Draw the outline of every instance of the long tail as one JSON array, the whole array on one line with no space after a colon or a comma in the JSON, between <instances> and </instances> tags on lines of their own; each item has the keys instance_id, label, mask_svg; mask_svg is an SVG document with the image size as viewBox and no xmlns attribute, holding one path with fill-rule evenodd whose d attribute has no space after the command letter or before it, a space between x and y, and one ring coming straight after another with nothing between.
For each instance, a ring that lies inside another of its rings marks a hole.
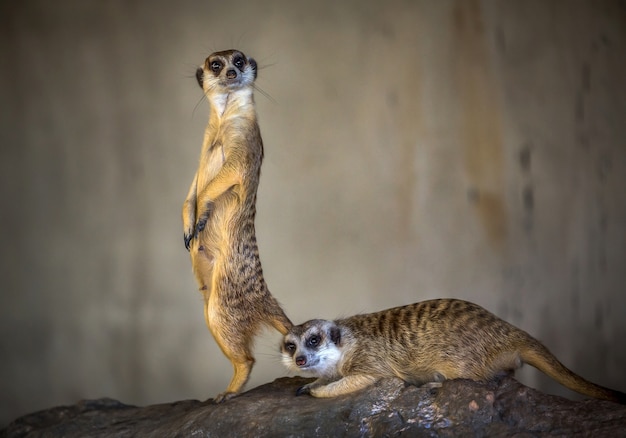
<instances>
[{"instance_id":1,"label":"long tail","mask_svg":"<svg viewBox=\"0 0 626 438\"><path fill-rule=\"evenodd\" d=\"M523 362L530 364L564 386L574 391L594 398L606 400L622 404L626 404L626 394L622 392L610 389L591 382L578 375L566 367L544 346L540 342L533 339L534 342L528 347L522 350L520 356Z\"/></svg>"}]
</instances>

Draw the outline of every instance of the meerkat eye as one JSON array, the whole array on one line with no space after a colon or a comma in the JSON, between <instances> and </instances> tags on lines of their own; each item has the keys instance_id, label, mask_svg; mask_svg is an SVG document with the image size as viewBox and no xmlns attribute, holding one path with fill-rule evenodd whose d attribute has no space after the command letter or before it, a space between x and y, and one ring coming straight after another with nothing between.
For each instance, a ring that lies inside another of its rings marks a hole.
<instances>
[{"instance_id":1,"label":"meerkat eye","mask_svg":"<svg viewBox=\"0 0 626 438\"><path fill-rule=\"evenodd\" d=\"M236 67L241 70L245 64L244 59L238 56L239 57L234 58L233 63L235 66Z\"/></svg>"},{"instance_id":2,"label":"meerkat eye","mask_svg":"<svg viewBox=\"0 0 626 438\"><path fill-rule=\"evenodd\" d=\"M310 347L314 348L318 346L320 341L320 337L317 335L313 335L308 339L307 344Z\"/></svg>"},{"instance_id":3,"label":"meerkat eye","mask_svg":"<svg viewBox=\"0 0 626 438\"><path fill-rule=\"evenodd\" d=\"M210 68L212 71L217 73L222 67L222 63L219 61L215 60L210 63Z\"/></svg>"}]
</instances>

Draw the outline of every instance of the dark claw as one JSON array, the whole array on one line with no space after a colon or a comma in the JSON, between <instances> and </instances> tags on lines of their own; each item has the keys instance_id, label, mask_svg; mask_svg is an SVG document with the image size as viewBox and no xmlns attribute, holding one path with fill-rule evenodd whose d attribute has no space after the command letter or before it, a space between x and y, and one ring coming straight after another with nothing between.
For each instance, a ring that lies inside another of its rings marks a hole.
<instances>
[{"instance_id":1,"label":"dark claw","mask_svg":"<svg viewBox=\"0 0 626 438\"><path fill-rule=\"evenodd\" d=\"M296 396L298 396L310 394L310 388L306 385L301 387L296 391Z\"/></svg>"},{"instance_id":2,"label":"dark claw","mask_svg":"<svg viewBox=\"0 0 626 438\"><path fill-rule=\"evenodd\" d=\"M189 252L190 250L190 244L193 239L193 235L191 234L184 233L184 241L185 247Z\"/></svg>"}]
</instances>

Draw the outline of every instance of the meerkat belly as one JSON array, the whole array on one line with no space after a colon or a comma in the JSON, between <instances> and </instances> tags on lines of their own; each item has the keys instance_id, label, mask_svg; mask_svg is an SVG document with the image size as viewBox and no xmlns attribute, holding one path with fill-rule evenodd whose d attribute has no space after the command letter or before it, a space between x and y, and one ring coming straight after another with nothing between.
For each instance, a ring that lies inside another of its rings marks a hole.
<instances>
[{"instance_id":1,"label":"meerkat belly","mask_svg":"<svg viewBox=\"0 0 626 438\"><path fill-rule=\"evenodd\" d=\"M388 375L393 375L411 383L418 385L430 382L439 381L443 380L450 372L449 367L445 366L445 362L440 362L429 360L425 360L426 356L424 354L420 354L420 350L414 351L406 350L402 352L395 351L385 355L385 367L388 371Z\"/></svg>"},{"instance_id":2,"label":"meerkat belly","mask_svg":"<svg viewBox=\"0 0 626 438\"><path fill-rule=\"evenodd\" d=\"M212 331L219 330L228 332L234 327L243 332L254 332L258 324L256 318L261 314L250 312L257 307L259 303L252 299L252 294L246 292L247 287L245 279L238 278L235 272L229 269L227 265L223 265L216 270L214 277L214 289L209 299L207 309L207 319ZM236 333L224 333L225 336L236 337ZM255 309L258 311L262 309Z\"/></svg>"},{"instance_id":3,"label":"meerkat belly","mask_svg":"<svg viewBox=\"0 0 626 438\"><path fill-rule=\"evenodd\" d=\"M213 242L213 246L217 247L222 251L227 251L233 240L233 236L237 236L237 219L241 213L241 209L235 194L226 193L216 200L211 207L211 212L207 224L207 232Z\"/></svg>"},{"instance_id":4,"label":"meerkat belly","mask_svg":"<svg viewBox=\"0 0 626 438\"><path fill-rule=\"evenodd\" d=\"M235 287L228 284L233 277L231 272L235 266L234 262L237 258L236 240L231 237L238 234L237 219L237 206L230 204L219 198L213 207L211 215L204 230L198 236L197 252L193 253L193 258L199 260L199 263L193 263L194 269L200 269L204 274L203 286L206 294L212 296L216 293L223 293ZM216 304L219 306L223 305L212 300L208 310ZM213 316L212 320L217 320Z\"/></svg>"},{"instance_id":5,"label":"meerkat belly","mask_svg":"<svg viewBox=\"0 0 626 438\"><path fill-rule=\"evenodd\" d=\"M200 186L204 186L218 174L222 167L226 159L224 146L219 139L213 139L213 144L202 152L201 159L202 173L199 175L200 179L198 182Z\"/></svg>"}]
</instances>

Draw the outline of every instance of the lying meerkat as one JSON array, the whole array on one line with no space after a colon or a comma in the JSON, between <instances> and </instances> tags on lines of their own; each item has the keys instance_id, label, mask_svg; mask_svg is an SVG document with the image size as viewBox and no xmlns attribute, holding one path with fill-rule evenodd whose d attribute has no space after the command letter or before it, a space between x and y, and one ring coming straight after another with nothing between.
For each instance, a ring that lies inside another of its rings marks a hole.
<instances>
[{"instance_id":1,"label":"lying meerkat","mask_svg":"<svg viewBox=\"0 0 626 438\"><path fill-rule=\"evenodd\" d=\"M314 375L317 380L300 388L296 395L309 393L316 397L334 397L361 389L385 377L397 377L416 385L458 378L485 380L514 371L524 363L530 364L570 389L591 397L626 404L626 394L591 383L563 366L550 351L532 336L499 318L477 304L455 299L436 299L368 314L358 315L334 321L315 319L291 328L284 338L282 346L282 360L289 370Z\"/></svg>"}]
</instances>

